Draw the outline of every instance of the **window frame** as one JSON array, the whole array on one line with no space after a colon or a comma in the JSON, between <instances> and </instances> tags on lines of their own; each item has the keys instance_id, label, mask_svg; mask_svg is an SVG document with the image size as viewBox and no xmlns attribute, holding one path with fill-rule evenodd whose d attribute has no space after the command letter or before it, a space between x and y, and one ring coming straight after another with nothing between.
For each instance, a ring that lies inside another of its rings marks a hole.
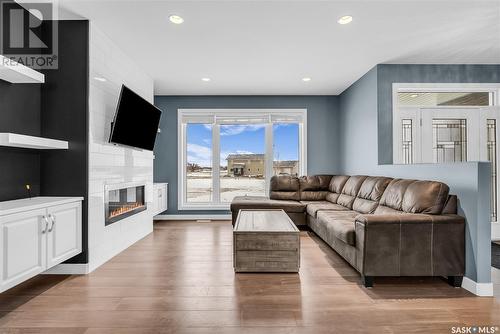
<instances>
[{"instance_id":1,"label":"window frame","mask_svg":"<svg viewBox=\"0 0 500 334\"><path fill-rule=\"evenodd\" d=\"M307 175L307 109L191 109L181 108L177 110L178 124L177 128L178 132L178 210L229 210L231 203L224 203L220 201L220 174L218 173L220 169L220 125L225 123L218 123L216 119L232 118L245 120L246 119L259 118L265 121L265 189L266 195L269 191L270 179L273 174L273 163L274 159L273 144L273 124L294 123L299 125L299 174L303 175ZM194 123L185 120L201 119L199 124L212 124L212 201L203 203L195 203L187 201L187 173L185 168L187 161L187 123ZM209 122L201 122L203 120L209 120ZM252 124L250 122L241 124Z\"/></svg>"}]
</instances>

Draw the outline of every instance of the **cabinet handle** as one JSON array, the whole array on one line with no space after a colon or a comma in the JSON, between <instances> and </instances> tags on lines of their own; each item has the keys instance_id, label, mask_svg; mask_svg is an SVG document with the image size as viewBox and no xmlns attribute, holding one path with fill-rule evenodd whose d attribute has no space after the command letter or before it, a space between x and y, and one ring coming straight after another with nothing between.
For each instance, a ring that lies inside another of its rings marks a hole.
<instances>
[{"instance_id":1,"label":"cabinet handle","mask_svg":"<svg viewBox=\"0 0 500 334\"><path fill-rule=\"evenodd\" d=\"M49 228L48 232L52 232L55 224L56 223L55 216L54 216L51 214L49 214L49 218L50 218L52 223L50 228Z\"/></svg>"},{"instance_id":2,"label":"cabinet handle","mask_svg":"<svg viewBox=\"0 0 500 334\"><path fill-rule=\"evenodd\" d=\"M48 224L48 220L46 216L42 216L42 218L45 223L45 228L40 232L43 234L45 234L47 232Z\"/></svg>"}]
</instances>

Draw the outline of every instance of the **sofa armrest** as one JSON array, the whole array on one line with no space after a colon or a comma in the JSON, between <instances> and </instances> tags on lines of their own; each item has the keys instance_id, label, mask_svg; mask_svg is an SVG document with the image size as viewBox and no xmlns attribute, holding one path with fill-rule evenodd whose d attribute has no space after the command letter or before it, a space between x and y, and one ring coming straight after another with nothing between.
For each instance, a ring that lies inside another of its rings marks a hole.
<instances>
[{"instance_id":1,"label":"sofa armrest","mask_svg":"<svg viewBox=\"0 0 500 334\"><path fill-rule=\"evenodd\" d=\"M355 228L356 235L357 263L358 270L365 276L463 276L465 269L465 219L457 215L398 214L391 215L360 215L356 217Z\"/></svg>"}]
</instances>

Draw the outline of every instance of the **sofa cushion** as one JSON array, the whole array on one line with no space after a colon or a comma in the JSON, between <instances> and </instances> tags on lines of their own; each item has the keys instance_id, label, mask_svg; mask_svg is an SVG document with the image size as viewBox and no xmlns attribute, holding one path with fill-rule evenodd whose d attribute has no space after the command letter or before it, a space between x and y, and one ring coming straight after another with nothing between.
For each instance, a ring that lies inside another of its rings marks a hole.
<instances>
[{"instance_id":1,"label":"sofa cushion","mask_svg":"<svg viewBox=\"0 0 500 334\"><path fill-rule=\"evenodd\" d=\"M361 213L352 210L342 211L335 211L329 210L331 211L318 211L317 216L319 217L320 215L324 217L328 217L328 219L333 220L338 219L342 220L343 219L351 219L354 221L356 217L360 215Z\"/></svg>"},{"instance_id":2,"label":"sofa cushion","mask_svg":"<svg viewBox=\"0 0 500 334\"><path fill-rule=\"evenodd\" d=\"M440 214L443 210L444 206L448 198L449 188L445 183L434 181L413 181L407 188L404 194L402 204L402 211L409 213Z\"/></svg>"},{"instance_id":3,"label":"sofa cushion","mask_svg":"<svg viewBox=\"0 0 500 334\"><path fill-rule=\"evenodd\" d=\"M379 205L375 211L375 214L384 214L395 211L402 211L402 207L403 197L409 185L416 181L409 179L393 179L389 184L383 194L380 200ZM387 210L392 209L394 210Z\"/></svg>"},{"instance_id":4,"label":"sofa cushion","mask_svg":"<svg viewBox=\"0 0 500 334\"><path fill-rule=\"evenodd\" d=\"M278 200L270 199L266 197L262 196L238 196L233 199L231 206L231 211L236 212L242 209L282 209L287 212L294 213L303 213L305 210L305 205L297 201L283 200Z\"/></svg>"},{"instance_id":5,"label":"sofa cushion","mask_svg":"<svg viewBox=\"0 0 500 334\"><path fill-rule=\"evenodd\" d=\"M328 210L337 211L342 211L349 210L349 209L340 205L336 204L326 201L301 201L302 204L306 205L306 211L310 216L315 217L317 216L317 212L320 211Z\"/></svg>"},{"instance_id":6,"label":"sofa cushion","mask_svg":"<svg viewBox=\"0 0 500 334\"><path fill-rule=\"evenodd\" d=\"M444 207L448 199L449 187L443 183L435 181L424 181L400 179L395 179L390 182L381 198L380 203L374 214L380 214L397 213L395 211L410 213L415 213L438 214L442 213Z\"/></svg>"},{"instance_id":7,"label":"sofa cushion","mask_svg":"<svg viewBox=\"0 0 500 334\"><path fill-rule=\"evenodd\" d=\"M353 203L353 210L366 214L373 213L377 207L380 200L385 190L392 179L387 177L367 177L362 184L358 193Z\"/></svg>"},{"instance_id":8,"label":"sofa cushion","mask_svg":"<svg viewBox=\"0 0 500 334\"><path fill-rule=\"evenodd\" d=\"M299 187L299 181L297 177L289 176L272 176L270 183L270 198L277 200L293 200L297 201L300 200Z\"/></svg>"},{"instance_id":9,"label":"sofa cushion","mask_svg":"<svg viewBox=\"0 0 500 334\"><path fill-rule=\"evenodd\" d=\"M307 201L315 201L324 200L328 194L328 189L332 176L328 175L317 175L313 176L304 176L299 178L300 190L300 200Z\"/></svg>"},{"instance_id":10,"label":"sofa cushion","mask_svg":"<svg viewBox=\"0 0 500 334\"><path fill-rule=\"evenodd\" d=\"M345 184L350 177L346 175L334 175L331 180L328 188L329 192L326 197L326 200L333 203L337 203L338 198Z\"/></svg>"},{"instance_id":11,"label":"sofa cushion","mask_svg":"<svg viewBox=\"0 0 500 334\"><path fill-rule=\"evenodd\" d=\"M320 211L318 214L318 224L323 225L323 228L326 227L326 232L330 237L334 237L350 245L355 246L355 218L339 218L335 215L331 215L331 212L325 211Z\"/></svg>"},{"instance_id":12,"label":"sofa cushion","mask_svg":"<svg viewBox=\"0 0 500 334\"><path fill-rule=\"evenodd\" d=\"M348 209L352 209L353 203L362 184L367 177L368 176L351 176L347 181L344 186L340 195L337 200L337 204L347 207Z\"/></svg>"}]
</instances>

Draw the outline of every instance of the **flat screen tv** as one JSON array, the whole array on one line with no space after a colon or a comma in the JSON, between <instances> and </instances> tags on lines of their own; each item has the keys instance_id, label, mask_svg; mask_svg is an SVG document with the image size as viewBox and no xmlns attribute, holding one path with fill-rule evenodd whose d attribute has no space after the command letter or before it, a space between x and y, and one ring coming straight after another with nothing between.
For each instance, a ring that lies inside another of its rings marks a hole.
<instances>
[{"instance_id":1,"label":"flat screen tv","mask_svg":"<svg viewBox=\"0 0 500 334\"><path fill-rule=\"evenodd\" d=\"M124 85L122 85L120 96L111 131L109 142L149 150L153 150L160 120L161 114L160 110Z\"/></svg>"}]
</instances>

